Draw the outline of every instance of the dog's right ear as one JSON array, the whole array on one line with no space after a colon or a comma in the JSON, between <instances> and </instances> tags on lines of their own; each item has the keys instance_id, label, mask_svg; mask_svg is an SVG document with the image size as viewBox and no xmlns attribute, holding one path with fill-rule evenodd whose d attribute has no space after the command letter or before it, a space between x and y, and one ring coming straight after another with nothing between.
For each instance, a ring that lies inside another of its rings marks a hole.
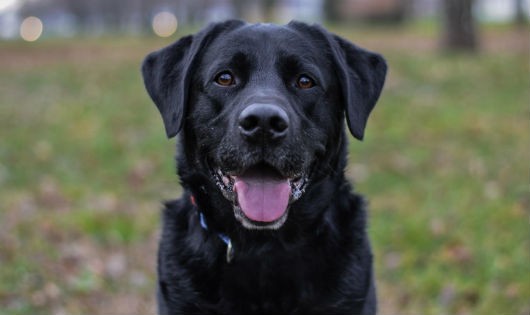
<instances>
[{"instance_id":1,"label":"dog's right ear","mask_svg":"<svg viewBox=\"0 0 530 315\"><path fill-rule=\"evenodd\" d=\"M199 55L210 42L218 35L223 32L237 28L245 24L243 21L231 20L221 23L213 23L203 30L196 34L184 37L169 46L148 55L145 59L142 65L142 73L146 90L157 107L163 119L168 138L174 137L182 128L186 106L188 99L188 93L191 76L199 58Z\"/></svg>"}]
</instances>

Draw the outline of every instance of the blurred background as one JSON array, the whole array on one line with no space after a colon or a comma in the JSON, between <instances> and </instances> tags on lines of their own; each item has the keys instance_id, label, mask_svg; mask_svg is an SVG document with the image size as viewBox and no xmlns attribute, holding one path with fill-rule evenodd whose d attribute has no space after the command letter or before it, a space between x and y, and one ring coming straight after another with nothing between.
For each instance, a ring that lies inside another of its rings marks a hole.
<instances>
[{"instance_id":1,"label":"blurred background","mask_svg":"<svg viewBox=\"0 0 530 315\"><path fill-rule=\"evenodd\" d=\"M370 203L370 233L375 253L380 314L530 314L530 162L529 17L529 0L189 0L0 0L0 314L155 314L155 269L161 201L177 197L181 194L173 158L175 140L167 141L160 116L145 92L139 70L142 59L147 54L201 28L209 22L230 18L281 23L294 19L318 23L361 46L384 54L390 68L384 92L370 119L364 142L350 140L350 163L346 171L358 191L366 195Z\"/></svg>"}]
</instances>

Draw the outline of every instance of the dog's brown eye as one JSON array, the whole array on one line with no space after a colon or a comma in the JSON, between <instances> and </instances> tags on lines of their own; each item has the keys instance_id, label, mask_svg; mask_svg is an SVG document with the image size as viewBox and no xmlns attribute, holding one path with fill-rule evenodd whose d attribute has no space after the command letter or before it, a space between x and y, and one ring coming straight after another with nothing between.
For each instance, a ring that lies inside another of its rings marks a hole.
<instances>
[{"instance_id":1,"label":"dog's brown eye","mask_svg":"<svg viewBox=\"0 0 530 315\"><path fill-rule=\"evenodd\" d=\"M218 84L222 86L230 86L236 83L235 82L233 75L229 72L222 72L216 76L215 81Z\"/></svg>"},{"instance_id":2,"label":"dog's brown eye","mask_svg":"<svg viewBox=\"0 0 530 315\"><path fill-rule=\"evenodd\" d=\"M298 77L297 82L296 84L298 88L303 89L307 89L312 88L315 84L315 82L309 77L305 75L302 75Z\"/></svg>"}]
</instances>

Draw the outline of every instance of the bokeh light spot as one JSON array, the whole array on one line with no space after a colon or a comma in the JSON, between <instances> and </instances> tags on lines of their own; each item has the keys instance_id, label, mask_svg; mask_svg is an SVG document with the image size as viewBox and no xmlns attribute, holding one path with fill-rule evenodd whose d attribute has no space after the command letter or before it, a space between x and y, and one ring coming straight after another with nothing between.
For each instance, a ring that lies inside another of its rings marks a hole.
<instances>
[{"instance_id":1,"label":"bokeh light spot","mask_svg":"<svg viewBox=\"0 0 530 315\"><path fill-rule=\"evenodd\" d=\"M38 40L42 34L43 30L43 23L39 18L32 16L25 18L21 24L20 29L20 35L23 40L31 42Z\"/></svg>"},{"instance_id":2,"label":"bokeh light spot","mask_svg":"<svg viewBox=\"0 0 530 315\"><path fill-rule=\"evenodd\" d=\"M14 0L0 0L0 11L1 11L13 5L18 1Z\"/></svg>"},{"instance_id":3,"label":"bokeh light spot","mask_svg":"<svg viewBox=\"0 0 530 315\"><path fill-rule=\"evenodd\" d=\"M161 37L168 37L175 33L177 29L178 25L177 19L175 15L170 12L164 11L156 14L153 19L152 23L152 27L155 34Z\"/></svg>"}]
</instances>

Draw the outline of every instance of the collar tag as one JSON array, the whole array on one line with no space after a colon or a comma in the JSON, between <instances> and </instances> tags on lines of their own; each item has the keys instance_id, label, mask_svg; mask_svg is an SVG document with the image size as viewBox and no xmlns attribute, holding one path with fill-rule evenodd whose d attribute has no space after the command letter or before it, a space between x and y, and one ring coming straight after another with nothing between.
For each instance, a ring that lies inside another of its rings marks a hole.
<instances>
[{"instance_id":1,"label":"collar tag","mask_svg":"<svg viewBox=\"0 0 530 315\"><path fill-rule=\"evenodd\" d=\"M229 263L233 260L234 256L234 249L230 238L225 234L221 233L217 233L218 238L222 241L227 245L226 254L226 259L227 263ZM201 227L205 230L208 231L208 227L203 213L199 211L199 218ZM193 201L192 203L194 203L194 198Z\"/></svg>"},{"instance_id":2,"label":"collar tag","mask_svg":"<svg viewBox=\"0 0 530 315\"><path fill-rule=\"evenodd\" d=\"M229 263L233 260L234 254L234 252L231 240L230 239L227 245L226 258L227 263Z\"/></svg>"}]
</instances>

